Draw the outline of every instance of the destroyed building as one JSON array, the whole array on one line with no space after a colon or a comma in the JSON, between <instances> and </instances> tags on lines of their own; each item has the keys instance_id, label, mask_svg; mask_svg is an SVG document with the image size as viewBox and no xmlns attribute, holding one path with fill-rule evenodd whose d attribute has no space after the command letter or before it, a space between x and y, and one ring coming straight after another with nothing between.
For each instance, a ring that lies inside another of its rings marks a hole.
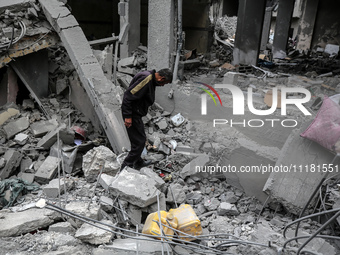
<instances>
[{"instance_id":1,"label":"destroyed building","mask_svg":"<svg viewBox=\"0 0 340 255\"><path fill-rule=\"evenodd\" d=\"M0 6L0 254L261 254L339 254L340 197L338 171L340 109L339 44L340 27L338 17L339 4L335 1L301 0L239 0L159 1L133 0L107 1L81 0L1 0ZM156 90L156 102L143 119L147 140L142 156L153 161L152 166L138 170L131 168L119 169L130 147L121 115L122 96L133 76L141 70L169 68L174 72L174 82Z\"/></svg>"}]
</instances>

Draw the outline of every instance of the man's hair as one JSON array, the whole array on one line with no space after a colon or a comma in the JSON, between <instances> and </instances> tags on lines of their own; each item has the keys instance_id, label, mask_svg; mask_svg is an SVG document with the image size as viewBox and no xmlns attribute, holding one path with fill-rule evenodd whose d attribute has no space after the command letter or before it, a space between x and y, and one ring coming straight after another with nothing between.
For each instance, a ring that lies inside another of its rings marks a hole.
<instances>
[{"instance_id":1,"label":"man's hair","mask_svg":"<svg viewBox=\"0 0 340 255\"><path fill-rule=\"evenodd\" d=\"M166 69L162 69L157 72L160 76L164 77L166 81L170 81L171 82L173 78L173 75L170 69L164 68Z\"/></svg>"}]
</instances>

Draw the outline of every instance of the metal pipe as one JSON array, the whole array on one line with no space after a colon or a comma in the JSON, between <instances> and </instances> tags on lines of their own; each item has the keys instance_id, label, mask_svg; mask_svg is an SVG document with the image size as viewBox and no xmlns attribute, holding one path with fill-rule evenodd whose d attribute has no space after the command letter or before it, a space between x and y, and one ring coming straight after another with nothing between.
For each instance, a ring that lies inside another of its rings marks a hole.
<instances>
[{"instance_id":1,"label":"metal pipe","mask_svg":"<svg viewBox=\"0 0 340 255\"><path fill-rule=\"evenodd\" d=\"M301 251L303 248L304 247L319 233L333 221L340 215L340 209L338 212L325 223L312 235L308 238L309 239L305 241L298 250L297 253L297 255L299 255Z\"/></svg>"},{"instance_id":2,"label":"metal pipe","mask_svg":"<svg viewBox=\"0 0 340 255\"><path fill-rule=\"evenodd\" d=\"M313 217L329 213L338 212L340 211L340 208L335 208L337 209L334 209L322 212L309 215L298 219L290 223L284 228L283 232L283 236L286 238L285 234L288 228L289 227L294 224Z\"/></svg>"},{"instance_id":3,"label":"metal pipe","mask_svg":"<svg viewBox=\"0 0 340 255\"><path fill-rule=\"evenodd\" d=\"M160 232L161 240L163 240L163 235L161 219L160 209L159 202L159 192L157 192L157 210L159 222L159 226ZM162 255L164 255L164 245L162 242ZM169 255L169 250L168 253Z\"/></svg>"},{"instance_id":4,"label":"metal pipe","mask_svg":"<svg viewBox=\"0 0 340 255\"><path fill-rule=\"evenodd\" d=\"M146 239L141 237L137 237L129 235L124 234L119 232L113 231L109 229L102 228L91 222L99 223L98 224L112 228L129 233L135 234L135 231L133 231L125 229L115 226L107 224L103 222L80 215L72 212L48 202L45 204L51 207L45 207L45 208L66 214L68 216L73 217L94 226L108 231L118 235L121 235L130 238L140 240L156 242L165 242L171 244L182 246L186 248L188 248L198 250L202 250L198 247L201 247L205 249L204 251L206 255L207 250L209 250L215 254L221 254L221 252L218 250L202 245L192 242L173 238L174 241L177 241L182 242L188 244L186 245L185 245L171 241L165 241L154 239ZM154 238L156 236L141 233L140 236L146 237L150 237ZM193 247L188 245L192 245L199 246L197 247Z\"/></svg>"},{"instance_id":5,"label":"metal pipe","mask_svg":"<svg viewBox=\"0 0 340 255\"><path fill-rule=\"evenodd\" d=\"M179 63L180 55L182 48L183 40L182 33L183 35L182 24L182 4L183 6L182 0L178 0L178 11L177 9L178 17L178 25L177 30L178 28L178 37L177 52L175 62L173 77L173 79L172 83L176 82L178 79L177 80L178 72L178 67Z\"/></svg>"},{"instance_id":6,"label":"metal pipe","mask_svg":"<svg viewBox=\"0 0 340 255\"><path fill-rule=\"evenodd\" d=\"M319 183L314 191L310 197L302 210L299 215L299 217L300 219L308 207L309 204L312 200L327 177L329 173L329 171L327 171L324 176ZM338 152L333 159L331 163L331 165L334 164L335 161L340 154ZM295 234L295 238L298 234L298 232L299 226L300 224L298 223L296 227Z\"/></svg>"}]
</instances>

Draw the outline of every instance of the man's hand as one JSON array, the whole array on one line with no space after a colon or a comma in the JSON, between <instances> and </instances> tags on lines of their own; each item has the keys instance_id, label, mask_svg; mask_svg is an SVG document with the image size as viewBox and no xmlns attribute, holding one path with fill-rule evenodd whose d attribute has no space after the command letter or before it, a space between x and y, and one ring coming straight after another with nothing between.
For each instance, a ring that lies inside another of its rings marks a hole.
<instances>
[{"instance_id":1,"label":"man's hand","mask_svg":"<svg viewBox=\"0 0 340 255\"><path fill-rule=\"evenodd\" d=\"M132 125L132 118L125 118L124 123L127 128L131 127Z\"/></svg>"}]
</instances>

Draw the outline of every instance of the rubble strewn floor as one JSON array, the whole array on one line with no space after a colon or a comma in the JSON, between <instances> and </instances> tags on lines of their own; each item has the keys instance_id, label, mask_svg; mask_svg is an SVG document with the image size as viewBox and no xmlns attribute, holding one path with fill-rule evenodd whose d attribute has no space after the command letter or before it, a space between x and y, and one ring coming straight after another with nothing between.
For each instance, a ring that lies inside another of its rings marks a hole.
<instances>
[{"instance_id":1,"label":"rubble strewn floor","mask_svg":"<svg viewBox=\"0 0 340 255\"><path fill-rule=\"evenodd\" d=\"M282 61L274 68L248 68L248 73L232 71L220 67L232 57L229 46L216 44L210 54L200 55L192 62L184 62L182 82L172 85L177 88L174 103L178 110L155 103L143 119L148 140L142 156L153 161L152 167L138 170L127 168L120 172L120 165L127 152L115 154L100 125L94 126L89 119L72 104L68 81L80 79L64 49L60 44L48 49L50 61L49 82L51 93L38 104L27 95L20 102L2 106L0 116L0 255L23 254L160 254L167 251L172 254L295 254L301 245L293 241L285 242L294 236L295 227L284 228L298 217L287 205L274 201L264 202L268 196L262 190L269 175L247 175L247 177L197 171L197 167L230 165L263 164L273 165L280 160L288 138L293 129L284 132L267 129L262 133L237 126L221 126L211 129L211 122L196 116L194 111L200 108L200 96L204 93L192 85L198 81L209 84L233 84L247 94L247 88L252 87L255 108L263 110L268 109L268 91L274 88L287 87L300 87L308 89L312 95L312 100L305 105L314 115L306 116L295 107L288 107L287 116L282 117L278 108L271 116L277 118L292 118L298 121L299 127L313 120L320 105L314 103L326 96L332 97L339 92L340 79L336 67L338 60L325 55L324 59L317 53L318 60L297 58L286 62ZM147 216L159 210L176 209L181 204L190 204L200 221L204 232L194 242L184 244L183 240L162 245L157 238L143 237L141 232ZM340 197L337 176L330 176L324 189L320 191L320 201L308 213L338 208ZM146 67L146 48L140 47L131 58L121 60L117 70L128 68L118 74L118 80L124 89L132 77L128 75ZM338 254L340 244L315 237L305 249L313 254ZM325 216L305 220L300 224L299 235L311 235L327 220ZM224 104L221 112L233 107L232 94L228 91L221 89L220 94ZM324 229L321 235L339 236L338 221ZM175 101L178 95L190 96L196 104L191 105L194 110L188 109L185 100ZM34 13L40 9L36 6L19 15L38 19ZM303 95L291 93L290 97L301 98ZM108 55L96 51L97 58ZM39 206L44 199L48 205ZM15 15L9 12L5 15Z\"/></svg>"}]
</instances>

